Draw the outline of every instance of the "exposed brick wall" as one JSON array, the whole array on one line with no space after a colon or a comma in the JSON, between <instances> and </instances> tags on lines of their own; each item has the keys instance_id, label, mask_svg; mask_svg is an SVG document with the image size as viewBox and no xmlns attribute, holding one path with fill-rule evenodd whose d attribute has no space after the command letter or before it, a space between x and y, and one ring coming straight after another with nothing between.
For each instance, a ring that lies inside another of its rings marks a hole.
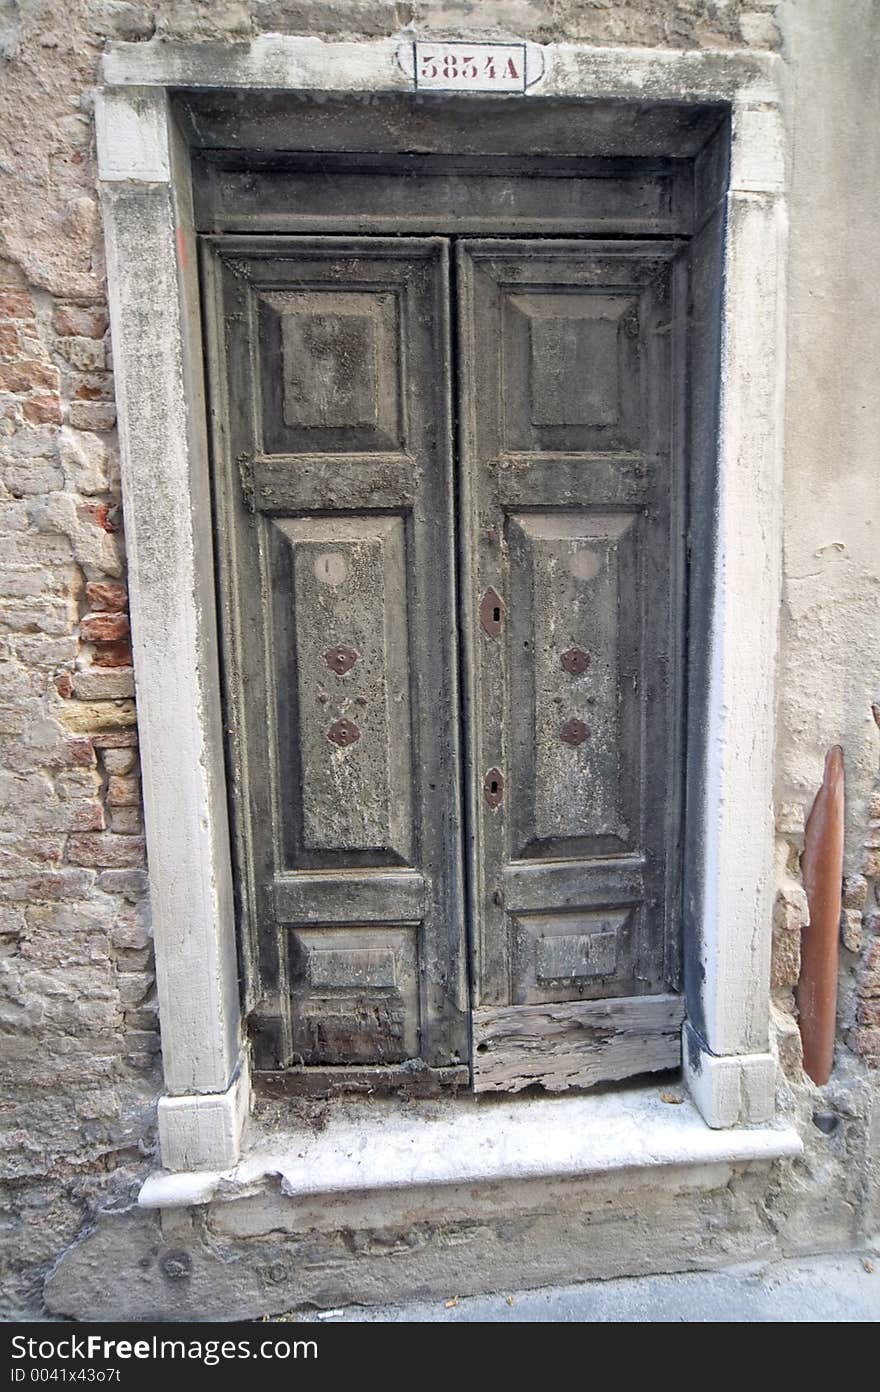
<instances>
[{"instance_id":1,"label":"exposed brick wall","mask_svg":"<svg viewBox=\"0 0 880 1392\"><path fill-rule=\"evenodd\" d=\"M856 956L855 981L855 1021L848 1035L849 1044L873 1069L880 1069L880 780L869 805L869 817L865 833L862 872L848 883L844 909L843 938L845 947ZM875 707L875 717L880 725L880 709Z\"/></svg>"},{"instance_id":2,"label":"exposed brick wall","mask_svg":"<svg viewBox=\"0 0 880 1392\"><path fill-rule=\"evenodd\" d=\"M159 1048L140 804L130 651L106 310L101 298L71 300L28 285L19 267L0 262L0 680L0 1161L3 1177L2 1218L11 1265L24 1268L6 1295L13 1309L38 1296L40 1266L75 1235L95 1198L135 1184L150 1150L155 1096L160 1083Z\"/></svg>"}]
</instances>

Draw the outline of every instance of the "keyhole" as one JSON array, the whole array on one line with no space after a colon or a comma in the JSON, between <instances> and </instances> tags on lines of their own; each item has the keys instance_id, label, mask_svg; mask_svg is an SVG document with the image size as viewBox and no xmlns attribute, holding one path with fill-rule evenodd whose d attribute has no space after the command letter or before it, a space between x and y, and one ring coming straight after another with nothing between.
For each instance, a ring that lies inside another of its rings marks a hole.
<instances>
[{"instance_id":1,"label":"keyhole","mask_svg":"<svg viewBox=\"0 0 880 1392\"><path fill-rule=\"evenodd\" d=\"M493 610L493 621L496 623L500 622L501 613L500 612L500 608L496 606Z\"/></svg>"},{"instance_id":2,"label":"keyhole","mask_svg":"<svg viewBox=\"0 0 880 1392\"><path fill-rule=\"evenodd\" d=\"M490 790L493 795L498 793L498 785L497 780L493 779L490 785Z\"/></svg>"}]
</instances>

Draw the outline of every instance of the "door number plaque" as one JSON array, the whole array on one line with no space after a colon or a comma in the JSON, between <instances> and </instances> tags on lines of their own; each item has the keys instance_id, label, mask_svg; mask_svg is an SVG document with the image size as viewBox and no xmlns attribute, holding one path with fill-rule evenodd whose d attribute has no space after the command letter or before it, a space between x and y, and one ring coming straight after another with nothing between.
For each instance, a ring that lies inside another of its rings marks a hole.
<instances>
[{"instance_id":1,"label":"door number plaque","mask_svg":"<svg viewBox=\"0 0 880 1392\"><path fill-rule=\"evenodd\" d=\"M543 58L538 56L536 73L534 46L521 42L497 43L433 42L413 41L411 57L400 51L401 66L408 72L411 62L413 86L417 90L523 93L543 76Z\"/></svg>"}]
</instances>

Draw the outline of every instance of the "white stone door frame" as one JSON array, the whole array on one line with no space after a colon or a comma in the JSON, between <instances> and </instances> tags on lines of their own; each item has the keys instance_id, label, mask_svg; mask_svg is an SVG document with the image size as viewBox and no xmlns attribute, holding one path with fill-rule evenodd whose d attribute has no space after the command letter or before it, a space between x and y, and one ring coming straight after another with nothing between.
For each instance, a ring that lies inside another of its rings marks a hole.
<instances>
[{"instance_id":1,"label":"white stone door frame","mask_svg":"<svg viewBox=\"0 0 880 1392\"><path fill-rule=\"evenodd\" d=\"M188 155L171 117L170 91L189 88L248 89L345 94L412 90L397 58L399 40L347 43L269 35L245 45L120 44L108 49L97 110L99 168L105 223L146 827L166 1090L158 1108L163 1164L169 1170L230 1167L238 1161L250 1090L241 1020L225 777L196 249L191 219ZM687 52L544 45L541 96L731 105L732 150L725 237L717 514L714 520L713 595L708 641L707 793L699 811L701 956L688 1004L683 1056L689 1091L711 1128L763 1121L772 1115L775 1068L769 1049L769 969L773 882L774 677L781 578L781 436L784 345L785 175L778 58L752 52Z\"/></svg>"}]
</instances>

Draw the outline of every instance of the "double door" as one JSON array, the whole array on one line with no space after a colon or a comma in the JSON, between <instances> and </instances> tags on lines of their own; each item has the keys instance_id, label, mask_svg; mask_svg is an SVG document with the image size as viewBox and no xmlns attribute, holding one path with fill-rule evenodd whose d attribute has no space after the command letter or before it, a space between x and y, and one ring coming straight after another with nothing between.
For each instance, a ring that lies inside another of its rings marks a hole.
<instances>
[{"instance_id":1,"label":"double door","mask_svg":"<svg viewBox=\"0 0 880 1392\"><path fill-rule=\"evenodd\" d=\"M258 1069L317 1079L471 1081L477 1090L559 1089L674 1066L679 1058L680 662L684 580L683 513L678 464L683 299L681 262L671 241L217 236L205 239L204 268L230 783L248 1006Z\"/></svg>"}]
</instances>

